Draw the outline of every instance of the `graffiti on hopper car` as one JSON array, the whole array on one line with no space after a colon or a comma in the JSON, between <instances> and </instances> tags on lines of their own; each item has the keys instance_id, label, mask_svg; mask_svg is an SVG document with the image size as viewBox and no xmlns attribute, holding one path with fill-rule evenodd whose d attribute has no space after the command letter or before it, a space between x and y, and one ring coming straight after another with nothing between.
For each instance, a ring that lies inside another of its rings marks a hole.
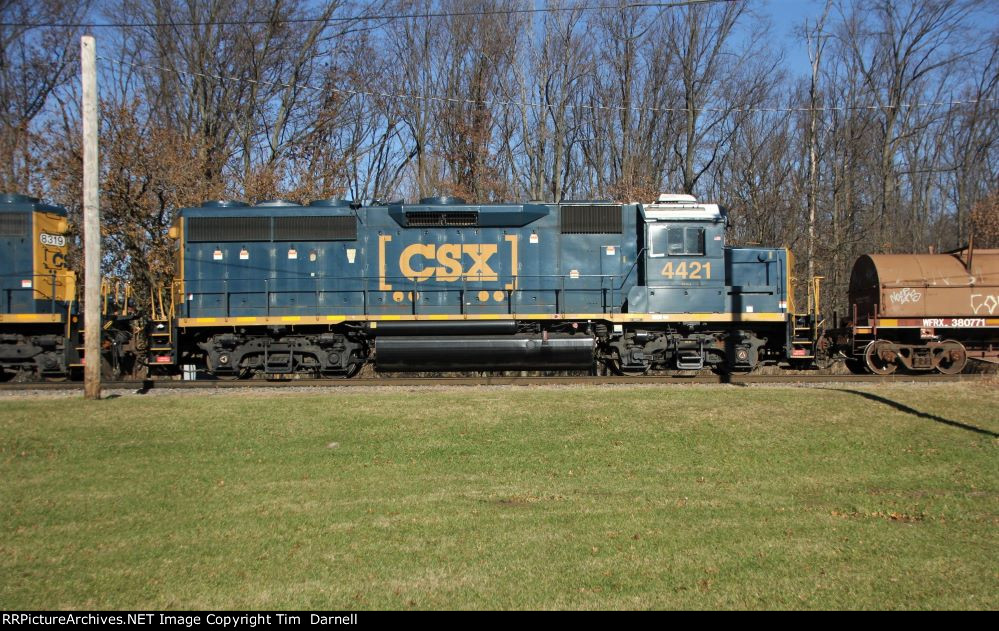
<instances>
[{"instance_id":1,"label":"graffiti on hopper car","mask_svg":"<svg viewBox=\"0 0 999 631\"><path fill-rule=\"evenodd\" d=\"M974 314L987 313L993 316L999 308L999 295L972 294L970 298L971 306Z\"/></svg>"},{"instance_id":2,"label":"graffiti on hopper car","mask_svg":"<svg viewBox=\"0 0 999 631\"><path fill-rule=\"evenodd\" d=\"M890 300L894 303L900 305L919 302L922 297L921 293L911 288L902 288L889 294Z\"/></svg>"}]
</instances>

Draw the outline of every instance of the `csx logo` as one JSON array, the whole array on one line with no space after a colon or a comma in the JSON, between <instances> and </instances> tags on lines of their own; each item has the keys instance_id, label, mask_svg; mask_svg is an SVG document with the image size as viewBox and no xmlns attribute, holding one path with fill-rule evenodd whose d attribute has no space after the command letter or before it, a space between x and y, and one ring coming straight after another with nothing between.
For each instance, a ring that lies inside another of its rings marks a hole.
<instances>
[{"instance_id":1,"label":"csx logo","mask_svg":"<svg viewBox=\"0 0 999 631\"><path fill-rule=\"evenodd\" d=\"M499 247L495 244L445 244L438 246L431 244L412 244L404 249L399 259L399 269L406 278L418 282L423 282L433 277L442 282L453 282L463 278L479 281L496 281L499 277L489 264L489 259L497 253ZM440 264L435 267L434 262Z\"/></svg>"},{"instance_id":2,"label":"csx logo","mask_svg":"<svg viewBox=\"0 0 999 631\"><path fill-rule=\"evenodd\" d=\"M403 248L397 259L398 273L387 269L390 259L388 245L393 237L385 235L379 238L379 265L380 287L383 291L392 289L391 278L398 274L412 282L424 282L432 279L441 282L455 282L461 280L480 282L499 281L501 243L457 243L435 244L414 243ZM506 234L505 241L509 244L510 270L507 274L512 282L504 283L507 289L515 288L517 272L517 254L518 236ZM502 247L502 257L506 256L506 247Z\"/></svg>"}]
</instances>

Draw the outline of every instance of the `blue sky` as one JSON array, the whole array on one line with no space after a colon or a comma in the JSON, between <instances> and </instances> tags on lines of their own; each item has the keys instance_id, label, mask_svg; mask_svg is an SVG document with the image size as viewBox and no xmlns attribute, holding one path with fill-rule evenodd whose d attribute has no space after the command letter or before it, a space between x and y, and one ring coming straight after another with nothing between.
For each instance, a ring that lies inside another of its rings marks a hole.
<instances>
[{"instance_id":1,"label":"blue sky","mask_svg":"<svg viewBox=\"0 0 999 631\"><path fill-rule=\"evenodd\" d=\"M783 46L786 66L791 73L804 75L810 71L805 43L795 33L795 29L800 28L806 18L814 21L821 17L825 4L825 0L755 0L753 4L756 11L770 19L773 25L772 35L775 46Z\"/></svg>"},{"instance_id":2,"label":"blue sky","mask_svg":"<svg viewBox=\"0 0 999 631\"><path fill-rule=\"evenodd\" d=\"M827 0L748 0L754 11L768 18L773 26L772 36L774 45L783 47L785 58L785 66L790 73L797 75L807 75L809 71L808 57L805 43L794 33L795 29L800 27L805 19L816 20L821 16ZM999 0L984 0L976 21L979 27L990 30L999 27ZM827 20L833 21L838 17L835 2Z\"/></svg>"}]
</instances>

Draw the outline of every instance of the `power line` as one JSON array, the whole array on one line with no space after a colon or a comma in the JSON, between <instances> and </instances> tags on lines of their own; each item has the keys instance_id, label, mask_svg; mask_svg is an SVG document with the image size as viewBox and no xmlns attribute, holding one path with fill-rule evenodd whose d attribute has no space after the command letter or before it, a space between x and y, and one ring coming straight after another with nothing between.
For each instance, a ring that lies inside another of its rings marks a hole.
<instances>
[{"instance_id":1,"label":"power line","mask_svg":"<svg viewBox=\"0 0 999 631\"><path fill-rule=\"evenodd\" d=\"M430 12L404 14L358 15L305 18L275 18L240 20L224 20L205 22L176 21L162 22L139 22L135 23L123 22L48 22L40 23L18 22L0 22L0 27L9 27L30 29L39 28L144 28L210 26L244 26L279 23L286 24L327 22L378 21L390 21L404 19L459 17L486 15L502 15L620 10L643 8L655 8L664 9L707 4L728 3L746 0L683 0L674 2L638 2L621 5L592 5L569 7L515 8L478 11Z\"/></svg>"},{"instance_id":2,"label":"power line","mask_svg":"<svg viewBox=\"0 0 999 631\"><path fill-rule=\"evenodd\" d=\"M490 107L513 107L539 109L554 107L552 103L541 103L501 100L478 100L447 97L359 90L329 87L321 88L304 83L291 83L234 77L178 70L161 66L128 62L99 56L98 59L119 65L173 73L177 75L247 83L283 88L298 88L320 93L329 92L361 97L432 102ZM739 108L717 107L694 108L696 112L753 113L772 113L844 111L871 111L887 109L911 109L978 104L999 101L999 97L980 99L942 101L889 105L856 105L809 107L753 107ZM565 108L571 110L598 110L673 113L687 113L691 108L677 107L617 106L582 104L565 104Z\"/></svg>"}]
</instances>

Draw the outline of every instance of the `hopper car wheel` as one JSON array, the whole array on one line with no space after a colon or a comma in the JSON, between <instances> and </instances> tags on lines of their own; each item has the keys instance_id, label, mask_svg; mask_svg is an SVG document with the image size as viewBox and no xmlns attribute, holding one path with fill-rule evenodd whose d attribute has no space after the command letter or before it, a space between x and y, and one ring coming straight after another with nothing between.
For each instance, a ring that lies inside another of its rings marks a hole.
<instances>
[{"instance_id":1,"label":"hopper car wheel","mask_svg":"<svg viewBox=\"0 0 999 631\"><path fill-rule=\"evenodd\" d=\"M870 373L864 362L858 359L851 358L844 361L847 368L852 374L861 375L871 374Z\"/></svg>"},{"instance_id":2,"label":"hopper car wheel","mask_svg":"<svg viewBox=\"0 0 999 631\"><path fill-rule=\"evenodd\" d=\"M945 340L941 345L941 352L938 359L936 367L937 371L943 374L959 374L964 368L967 363L967 353L965 347L959 342L952 340Z\"/></svg>"},{"instance_id":3,"label":"hopper car wheel","mask_svg":"<svg viewBox=\"0 0 999 631\"><path fill-rule=\"evenodd\" d=\"M866 347L864 356L865 360L865 364L869 370L875 374L885 376L893 374L896 371L897 365L894 360L886 361L881 358L879 352L891 343L881 340L874 340Z\"/></svg>"}]
</instances>

